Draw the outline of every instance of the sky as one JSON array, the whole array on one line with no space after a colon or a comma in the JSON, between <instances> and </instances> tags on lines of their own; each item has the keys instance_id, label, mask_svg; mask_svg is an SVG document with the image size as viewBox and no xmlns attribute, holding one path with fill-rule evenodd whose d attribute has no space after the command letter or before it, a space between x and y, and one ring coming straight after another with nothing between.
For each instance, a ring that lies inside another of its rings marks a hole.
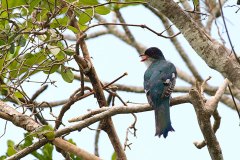
<instances>
[{"instance_id":1,"label":"sky","mask_svg":"<svg viewBox=\"0 0 240 160\"><path fill-rule=\"evenodd\" d=\"M131 149L126 149L126 154L129 160L144 159L165 159L172 160L179 159L210 160L210 156L206 147L199 150L193 144L194 141L202 141L203 137L198 125L196 115L193 106L189 104L184 104L171 107L171 123L176 132L170 132L167 139L155 137L155 128L154 115L153 111L146 112L137 114L137 137L129 136L129 142L132 142ZM127 45L110 34L102 37L97 38L87 41L88 48L91 55L94 66L101 80L110 82L127 71L127 76L117 82L121 84L139 86L143 86L143 77L146 67L140 60L135 49ZM218 107L219 114L222 118L220 127L216 134L222 149L224 159L229 160L237 160L240 140L239 139L240 131L239 120L236 112L228 108L220 103ZM155 46L160 48L163 52L167 60L171 61L178 67L190 74L190 72L176 51L170 40L159 37L144 29L130 27L136 39L147 47ZM127 23L136 24L145 24L155 30L161 32L163 28L158 18L141 6L123 8L122 13ZM50 75L51 80L57 80L57 87L49 86L48 90L38 98L38 101L48 100L53 101L68 98L73 91L79 86L79 82L75 81L71 84L63 82L60 75ZM212 79L208 83L218 86L223 82L223 78L219 73L208 67L205 63L188 44L182 35L178 37L187 53L194 63L204 79L211 75ZM240 54L239 38L240 34L239 30L240 22L240 12L236 13L237 8L224 8L224 11L229 29L230 35L236 52ZM94 149L94 140L95 132L86 128L79 132L76 131L65 138L73 138L79 147L93 153ZM73 105L64 118L65 124L68 125L67 120L71 118L87 112L87 109L93 109L97 107L97 101L91 96ZM6 139L12 139L17 143L21 141L25 132L23 129L14 127L11 123L8 123L6 133L0 140L1 145L0 150L0 155L4 154L7 148L6 143ZM114 124L120 139L123 145L125 139L126 129L133 121L132 115L118 115L113 117ZM114 152L106 133L101 132L99 144L99 149L100 157L104 159L109 160ZM123 92L117 92L124 101L129 101L139 103L148 103L145 94L139 94ZM31 95L41 86L31 83L23 86ZM226 32L222 28L222 19L217 20L220 27L220 31L223 35L226 39ZM0 134L4 133L3 132L5 121L0 120ZM176 85L183 86L188 85L178 78ZM54 152L54 159L63 159L59 153ZM229 0L226 5L236 4L235 0ZM49 109L44 111L48 118L52 119L49 113ZM42 80L42 75L38 75L32 79ZM60 107L54 109L55 116L59 113ZM30 160L33 159L30 155L22 159ZM98 124L92 124L90 128L96 128ZM92 32L101 29L101 27L90 30ZM120 101L116 101L116 105L121 105ZM216 37L218 32L211 33ZM180 95L174 92L173 97ZM227 39L226 40L226 46L229 46ZM111 14L106 18L111 19Z\"/></svg>"}]
</instances>

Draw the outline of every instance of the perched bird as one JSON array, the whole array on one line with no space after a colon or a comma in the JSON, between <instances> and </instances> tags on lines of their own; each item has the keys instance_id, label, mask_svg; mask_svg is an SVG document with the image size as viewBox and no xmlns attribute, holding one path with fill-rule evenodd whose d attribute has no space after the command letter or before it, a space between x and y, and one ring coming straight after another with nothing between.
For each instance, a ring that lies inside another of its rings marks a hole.
<instances>
[{"instance_id":1,"label":"perched bird","mask_svg":"<svg viewBox=\"0 0 240 160\"><path fill-rule=\"evenodd\" d=\"M148 66L147 70L145 71L144 78L144 87L149 104L152 106L155 112L155 116L156 132L155 136L159 136L159 138L162 134L164 138L166 138L168 134L169 131L174 131L173 127L171 126L170 115L170 102L171 94L174 88L177 76L177 74L175 66L170 62L166 61L166 60L161 50L155 47L151 47L146 50L144 54L140 55L142 58L141 62L142 61L143 61L147 62Z\"/></svg>"}]
</instances>

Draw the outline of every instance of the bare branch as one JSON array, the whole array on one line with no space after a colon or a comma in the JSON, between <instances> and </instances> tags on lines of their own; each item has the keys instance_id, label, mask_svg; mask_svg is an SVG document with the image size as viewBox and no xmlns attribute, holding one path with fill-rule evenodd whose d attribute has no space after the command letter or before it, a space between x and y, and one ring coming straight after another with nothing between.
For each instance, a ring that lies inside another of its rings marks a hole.
<instances>
[{"instance_id":1,"label":"bare branch","mask_svg":"<svg viewBox=\"0 0 240 160\"><path fill-rule=\"evenodd\" d=\"M42 93L48 88L48 85L43 85L41 88L34 93L31 99L31 101L33 101Z\"/></svg>"},{"instance_id":2,"label":"bare branch","mask_svg":"<svg viewBox=\"0 0 240 160\"><path fill-rule=\"evenodd\" d=\"M223 160L223 157L221 149L219 143L211 126L210 117L211 115L203 108L205 108L203 99L202 98L201 91L197 90L196 88L192 88L189 93L191 99L190 100L192 103L194 107L197 117L199 125L205 140L208 148L209 153L212 159L213 160Z\"/></svg>"},{"instance_id":3,"label":"bare branch","mask_svg":"<svg viewBox=\"0 0 240 160\"><path fill-rule=\"evenodd\" d=\"M205 105L206 109L208 110L210 114L214 114L213 113L217 107L218 103L219 102L227 87L229 82L228 79L225 79L223 83L219 88L214 96L207 100L206 104Z\"/></svg>"},{"instance_id":4,"label":"bare branch","mask_svg":"<svg viewBox=\"0 0 240 160\"><path fill-rule=\"evenodd\" d=\"M1 112L6 114L9 115L6 120L8 120L12 122L13 124L26 130L29 132L31 132L35 130L41 126L37 123L30 117L19 112L11 107L5 103L1 101L0 102L0 114ZM51 142L58 147L62 148L63 150L67 150L72 153L81 157L84 159L96 159L94 160L100 159L97 157L89 153L83 152L79 152L80 148L77 148L77 146L70 148L64 148L71 142L68 142L60 138L56 138ZM19 152L8 158L11 159L19 159L25 156L31 152L39 148L43 145L50 141L46 139L45 139L40 143L34 144L30 147ZM3 118L5 117L0 117Z\"/></svg>"},{"instance_id":5,"label":"bare branch","mask_svg":"<svg viewBox=\"0 0 240 160\"><path fill-rule=\"evenodd\" d=\"M108 113L107 116L112 116L118 114L135 113L147 111L149 111L153 109L148 105L150 104L134 104L128 103L127 106L115 106L110 108L108 107L104 107L93 110L89 112L88 113L75 118L70 119L69 122L83 121L84 120L88 118L93 117L99 114L104 112ZM189 96L187 95L182 95L184 96L179 96L171 99L171 103L170 104L171 106L189 102Z\"/></svg>"},{"instance_id":6,"label":"bare branch","mask_svg":"<svg viewBox=\"0 0 240 160\"><path fill-rule=\"evenodd\" d=\"M115 25L128 26L137 27L144 28L157 35L164 38L173 38L179 35L180 33L179 31L178 33L171 36L164 36L163 33L164 32L166 31L158 32L157 32L146 25L144 24L134 24L118 23L99 23L91 26L90 26L86 29L83 31L85 32L90 29L94 27L100 26L102 25L106 26L107 25Z\"/></svg>"},{"instance_id":7,"label":"bare branch","mask_svg":"<svg viewBox=\"0 0 240 160\"><path fill-rule=\"evenodd\" d=\"M212 129L213 129L214 133L216 133L220 125L221 119L221 118L217 110L218 109L216 109L213 114L214 122ZM199 149L200 149L206 146L206 141L204 140L201 142L194 142L194 145Z\"/></svg>"}]
</instances>

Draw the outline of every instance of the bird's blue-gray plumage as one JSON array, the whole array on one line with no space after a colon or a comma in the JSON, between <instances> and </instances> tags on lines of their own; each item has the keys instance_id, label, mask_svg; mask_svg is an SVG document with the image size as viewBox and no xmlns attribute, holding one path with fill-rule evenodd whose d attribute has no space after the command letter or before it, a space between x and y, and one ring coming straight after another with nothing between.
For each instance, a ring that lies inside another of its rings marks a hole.
<instances>
[{"instance_id":1,"label":"bird's blue-gray plumage","mask_svg":"<svg viewBox=\"0 0 240 160\"><path fill-rule=\"evenodd\" d=\"M155 135L161 137L159 136L163 135L165 139L167 136L169 131L174 131L173 127L171 126L170 115L170 102L171 94L174 88L176 80L177 74L175 66L170 62L166 61L163 55L162 55L158 58L153 58L153 60L151 64L146 71L144 75L144 87L147 97L149 103L153 108L155 112L156 133ZM148 50L145 52L146 56L149 52ZM158 54L162 54L162 53L159 49L160 53L155 53ZM155 47L152 49L156 49Z\"/></svg>"}]
</instances>

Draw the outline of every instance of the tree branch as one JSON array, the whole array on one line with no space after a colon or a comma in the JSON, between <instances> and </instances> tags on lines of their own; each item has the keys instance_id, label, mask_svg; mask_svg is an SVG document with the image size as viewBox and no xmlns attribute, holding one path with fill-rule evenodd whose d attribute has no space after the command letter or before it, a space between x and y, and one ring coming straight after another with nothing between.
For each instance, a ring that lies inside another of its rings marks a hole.
<instances>
[{"instance_id":1,"label":"tree branch","mask_svg":"<svg viewBox=\"0 0 240 160\"><path fill-rule=\"evenodd\" d=\"M174 45L176 49L188 67L194 76L198 81L203 81L203 80L196 68L193 64L193 63L188 56L178 40L177 37L175 37L170 39L171 41ZM150 10L158 17L162 20L163 26L164 24L165 28L168 28L170 25L168 19L160 12L152 7L148 5L145 5L145 7L146 7ZM171 28L167 29L168 36L169 35L173 35L174 33L173 29Z\"/></svg>"},{"instance_id":2,"label":"tree branch","mask_svg":"<svg viewBox=\"0 0 240 160\"><path fill-rule=\"evenodd\" d=\"M0 112L4 113L8 115L6 120L8 120L12 122L13 124L26 130L29 132L31 132L35 130L41 126L30 117L26 115L19 112L11 107L5 103L1 101L0 102ZM58 147L68 151L84 159L100 160L98 159L100 158L95 156L95 155L85 152L82 151L83 150L77 147L77 146L69 148L66 148L66 147L71 145L70 142L68 142L60 138L54 138L56 139L52 140L52 143ZM25 149L19 153L18 153L9 158L11 159L19 159L25 156L31 152L39 148L43 145L50 141L48 140L44 140L40 143L31 145L30 149ZM81 150L82 152L78 152ZM5 117L0 117L3 118Z\"/></svg>"},{"instance_id":3,"label":"tree branch","mask_svg":"<svg viewBox=\"0 0 240 160\"><path fill-rule=\"evenodd\" d=\"M225 79L223 83L216 92L216 94L209 99L207 101L205 105L206 109L208 110L210 114L214 114L213 113L217 107L218 103L219 102L227 87L229 82L228 79Z\"/></svg>"},{"instance_id":4,"label":"tree branch","mask_svg":"<svg viewBox=\"0 0 240 160\"><path fill-rule=\"evenodd\" d=\"M108 116L112 116L118 114L135 113L141 112L148 111L152 110L152 107L147 104L134 104L128 103L127 106L123 105L124 106L114 106L110 108L108 107L104 107L93 110L85 114L75 118L70 119L69 122L83 121L84 120L94 116L95 115L105 112L109 113L106 115ZM171 103L170 104L171 106L189 102L189 98L188 93L187 95L179 96L171 99Z\"/></svg>"},{"instance_id":5,"label":"tree branch","mask_svg":"<svg viewBox=\"0 0 240 160\"><path fill-rule=\"evenodd\" d=\"M173 22L196 52L208 65L210 67L218 71L231 81L234 85L240 89L240 65L233 55L232 55L230 50L226 48L221 44L209 37L186 13L172 0L147 0L149 4L160 11Z\"/></svg>"},{"instance_id":6,"label":"tree branch","mask_svg":"<svg viewBox=\"0 0 240 160\"><path fill-rule=\"evenodd\" d=\"M190 97L190 100L194 107L197 117L199 125L203 135L208 148L209 153L212 159L213 160L223 160L223 156L222 153L219 143L211 126L210 117L211 116L208 111L205 110L204 101L201 94L201 93L202 92L195 88L192 88L189 93Z\"/></svg>"}]
</instances>

